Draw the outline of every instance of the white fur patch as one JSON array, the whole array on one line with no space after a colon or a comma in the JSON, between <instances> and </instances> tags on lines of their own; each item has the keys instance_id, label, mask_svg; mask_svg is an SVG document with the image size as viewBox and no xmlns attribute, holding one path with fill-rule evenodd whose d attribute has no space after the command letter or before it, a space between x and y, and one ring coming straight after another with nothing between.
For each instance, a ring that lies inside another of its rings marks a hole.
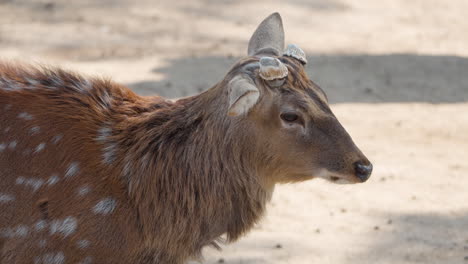
<instances>
[{"instance_id":1,"label":"white fur patch","mask_svg":"<svg viewBox=\"0 0 468 264\"><path fill-rule=\"evenodd\" d=\"M0 152L2 152L6 149L7 145L4 143L0 143Z\"/></svg>"},{"instance_id":2,"label":"white fur patch","mask_svg":"<svg viewBox=\"0 0 468 264\"><path fill-rule=\"evenodd\" d=\"M18 114L18 118L20 118L26 120L32 120L33 118L34 117L30 114L26 112L21 112L23 113Z\"/></svg>"},{"instance_id":3,"label":"white fur patch","mask_svg":"<svg viewBox=\"0 0 468 264\"><path fill-rule=\"evenodd\" d=\"M21 84L13 80L5 78L4 76L0 76L0 87L4 86L3 87L3 90L10 91L18 91L22 89L23 88Z\"/></svg>"},{"instance_id":4,"label":"white fur patch","mask_svg":"<svg viewBox=\"0 0 468 264\"><path fill-rule=\"evenodd\" d=\"M77 191L77 192L79 196L83 196L87 194L91 191L91 188L87 186L84 186L80 187Z\"/></svg>"},{"instance_id":5,"label":"white fur patch","mask_svg":"<svg viewBox=\"0 0 468 264\"><path fill-rule=\"evenodd\" d=\"M18 177L16 180L16 184L20 185L24 184L23 185L31 187L33 190L33 192L35 192L44 184L44 180L43 180L39 178L30 178Z\"/></svg>"},{"instance_id":6,"label":"white fur patch","mask_svg":"<svg viewBox=\"0 0 468 264\"><path fill-rule=\"evenodd\" d=\"M50 185L54 185L61 179L58 176L58 174L54 174L47 180L46 184L47 182L47 185L52 186Z\"/></svg>"},{"instance_id":7,"label":"white fur patch","mask_svg":"<svg viewBox=\"0 0 468 264\"><path fill-rule=\"evenodd\" d=\"M38 82L37 80L27 77L25 79L28 83L30 85L37 86L39 84L39 80Z\"/></svg>"},{"instance_id":8,"label":"white fur patch","mask_svg":"<svg viewBox=\"0 0 468 264\"><path fill-rule=\"evenodd\" d=\"M71 177L76 175L79 171L79 163L77 162L72 162L69 166L65 173L65 177Z\"/></svg>"},{"instance_id":9,"label":"white fur patch","mask_svg":"<svg viewBox=\"0 0 468 264\"><path fill-rule=\"evenodd\" d=\"M0 193L0 203L5 203L10 202L15 200L15 197L12 195L7 194L3 193Z\"/></svg>"},{"instance_id":10,"label":"white fur patch","mask_svg":"<svg viewBox=\"0 0 468 264\"><path fill-rule=\"evenodd\" d=\"M0 230L0 236L6 238L22 238L27 236L29 232L29 228L25 225L18 225L17 227L13 228L7 228Z\"/></svg>"},{"instance_id":11,"label":"white fur patch","mask_svg":"<svg viewBox=\"0 0 468 264\"><path fill-rule=\"evenodd\" d=\"M93 258L89 256L86 257L81 261L77 264L92 264L93 260Z\"/></svg>"},{"instance_id":12,"label":"white fur patch","mask_svg":"<svg viewBox=\"0 0 468 264\"><path fill-rule=\"evenodd\" d=\"M99 129L97 134L96 141L102 142L107 140L112 134L112 129L108 127L103 127Z\"/></svg>"},{"instance_id":13,"label":"white fur patch","mask_svg":"<svg viewBox=\"0 0 468 264\"><path fill-rule=\"evenodd\" d=\"M111 164L116 158L116 153L118 149L118 145L115 143L109 142L112 135L112 130L110 127L106 126L101 128L97 131L97 136L95 140L105 145L102 151L103 162L106 164Z\"/></svg>"},{"instance_id":14,"label":"white fur patch","mask_svg":"<svg viewBox=\"0 0 468 264\"><path fill-rule=\"evenodd\" d=\"M47 229L47 222L44 220L39 220L39 221L35 223L34 227L35 231L39 232L45 229L46 227Z\"/></svg>"},{"instance_id":15,"label":"white fur patch","mask_svg":"<svg viewBox=\"0 0 468 264\"><path fill-rule=\"evenodd\" d=\"M48 240L42 239L38 242L38 246L41 248L45 248L46 244L47 246L47 241Z\"/></svg>"},{"instance_id":16,"label":"white fur patch","mask_svg":"<svg viewBox=\"0 0 468 264\"><path fill-rule=\"evenodd\" d=\"M15 149L17 145L17 141L15 140L16 141L11 141L8 146L8 147L10 150L14 150Z\"/></svg>"},{"instance_id":17,"label":"white fur patch","mask_svg":"<svg viewBox=\"0 0 468 264\"><path fill-rule=\"evenodd\" d=\"M94 213L98 214L102 214L105 215L111 213L115 210L117 203L115 199L109 198L105 198L97 203L93 208Z\"/></svg>"},{"instance_id":18,"label":"white fur patch","mask_svg":"<svg viewBox=\"0 0 468 264\"><path fill-rule=\"evenodd\" d=\"M42 255L44 256L39 256L34 258L34 264L64 264L65 262L65 257L63 253L61 252L57 252L59 253L49 253Z\"/></svg>"},{"instance_id":19,"label":"white fur patch","mask_svg":"<svg viewBox=\"0 0 468 264\"><path fill-rule=\"evenodd\" d=\"M52 142L54 145L58 143L63 137L63 136L64 135L60 134L58 135L57 135L52 138Z\"/></svg>"},{"instance_id":20,"label":"white fur patch","mask_svg":"<svg viewBox=\"0 0 468 264\"><path fill-rule=\"evenodd\" d=\"M20 177L17 178L15 182L16 182L17 185L23 184L25 182L25 178L20 176Z\"/></svg>"},{"instance_id":21,"label":"white fur patch","mask_svg":"<svg viewBox=\"0 0 468 264\"><path fill-rule=\"evenodd\" d=\"M39 126L35 126L30 129L30 134L33 135L38 134L40 132L40 128Z\"/></svg>"},{"instance_id":22,"label":"white fur patch","mask_svg":"<svg viewBox=\"0 0 468 264\"><path fill-rule=\"evenodd\" d=\"M42 149L43 151L46 145L46 143L40 143L37 147L36 145L35 152L36 153L38 153L42 151Z\"/></svg>"},{"instance_id":23,"label":"white fur patch","mask_svg":"<svg viewBox=\"0 0 468 264\"><path fill-rule=\"evenodd\" d=\"M108 164L111 164L116 158L116 152L118 148L116 143L108 143L103 149L103 161Z\"/></svg>"},{"instance_id":24,"label":"white fur patch","mask_svg":"<svg viewBox=\"0 0 468 264\"><path fill-rule=\"evenodd\" d=\"M73 217L66 217L65 219L61 220L55 220L51 222L50 227L50 235L55 235L53 234L59 233L66 237L72 234L76 231L77 227L77 220Z\"/></svg>"},{"instance_id":25,"label":"white fur patch","mask_svg":"<svg viewBox=\"0 0 468 264\"><path fill-rule=\"evenodd\" d=\"M90 241L88 240L78 240L77 243L76 242L78 248L83 249L88 248L90 245Z\"/></svg>"}]
</instances>

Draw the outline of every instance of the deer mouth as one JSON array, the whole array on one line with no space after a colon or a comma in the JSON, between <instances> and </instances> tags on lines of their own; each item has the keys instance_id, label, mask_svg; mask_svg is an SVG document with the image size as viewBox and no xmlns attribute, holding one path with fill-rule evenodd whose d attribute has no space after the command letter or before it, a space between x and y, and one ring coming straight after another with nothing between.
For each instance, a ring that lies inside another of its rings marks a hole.
<instances>
[{"instance_id":1,"label":"deer mouth","mask_svg":"<svg viewBox=\"0 0 468 264\"><path fill-rule=\"evenodd\" d=\"M360 182L357 178L356 180L355 177L350 177L347 175L343 175L339 174L326 170L325 170L321 172L318 177L326 180L332 183L339 184L352 184Z\"/></svg>"}]
</instances>

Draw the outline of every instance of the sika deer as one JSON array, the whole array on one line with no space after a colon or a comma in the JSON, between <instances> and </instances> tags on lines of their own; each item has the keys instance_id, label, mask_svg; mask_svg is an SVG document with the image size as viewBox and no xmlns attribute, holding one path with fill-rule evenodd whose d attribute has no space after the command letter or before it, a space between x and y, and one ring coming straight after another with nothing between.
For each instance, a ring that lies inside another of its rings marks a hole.
<instances>
[{"instance_id":1,"label":"sika deer","mask_svg":"<svg viewBox=\"0 0 468 264\"><path fill-rule=\"evenodd\" d=\"M58 69L39 69L28 66L0 64L0 263L36 263L87 263L140 263L179 264L198 256L203 246L214 245L224 233L228 241L234 241L250 229L261 218L276 183L297 182L320 177L336 182L365 182L370 175L372 166L334 116L321 89L307 78L304 69L305 53L296 46L290 44L281 56L284 44L283 28L279 14L275 13L262 22L250 40L247 57L236 63L221 82L201 94L172 102L160 97L140 97L125 87L106 80L87 78Z\"/></svg>"}]
</instances>

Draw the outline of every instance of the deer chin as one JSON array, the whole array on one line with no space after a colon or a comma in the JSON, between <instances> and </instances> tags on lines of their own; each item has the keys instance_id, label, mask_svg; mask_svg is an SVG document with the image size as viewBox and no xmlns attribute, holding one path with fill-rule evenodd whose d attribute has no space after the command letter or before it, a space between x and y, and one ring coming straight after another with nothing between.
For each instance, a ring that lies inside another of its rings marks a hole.
<instances>
[{"instance_id":1,"label":"deer chin","mask_svg":"<svg viewBox=\"0 0 468 264\"><path fill-rule=\"evenodd\" d=\"M359 180L352 176L338 173L329 171L325 169L323 169L318 173L317 173L315 177L324 179L332 183L337 184L352 184L359 183Z\"/></svg>"}]
</instances>

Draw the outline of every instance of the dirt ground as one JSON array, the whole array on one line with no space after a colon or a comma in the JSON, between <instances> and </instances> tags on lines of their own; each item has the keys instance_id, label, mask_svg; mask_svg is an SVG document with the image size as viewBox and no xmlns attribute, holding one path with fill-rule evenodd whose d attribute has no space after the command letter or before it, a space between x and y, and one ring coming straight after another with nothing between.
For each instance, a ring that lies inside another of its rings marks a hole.
<instances>
[{"instance_id":1,"label":"dirt ground","mask_svg":"<svg viewBox=\"0 0 468 264\"><path fill-rule=\"evenodd\" d=\"M319 180L293 185L278 186L265 218L254 231L236 243L224 247L223 251L206 250L204 263L250 263L339 264L468 263L468 21L466 17L468 0L437 0L289 0L277 1L181 0L177 1L89 0L72 1L60 0L0 0L0 58L54 64L88 74L109 76L144 95L157 94L172 97L186 96L206 89L220 80L235 60L246 54L248 39L258 23L271 12L278 11L283 15L287 42L297 44L308 53L308 73L327 93L332 103L332 108L359 146L374 163L375 173L367 183L359 185L335 185Z\"/></svg>"}]
</instances>

